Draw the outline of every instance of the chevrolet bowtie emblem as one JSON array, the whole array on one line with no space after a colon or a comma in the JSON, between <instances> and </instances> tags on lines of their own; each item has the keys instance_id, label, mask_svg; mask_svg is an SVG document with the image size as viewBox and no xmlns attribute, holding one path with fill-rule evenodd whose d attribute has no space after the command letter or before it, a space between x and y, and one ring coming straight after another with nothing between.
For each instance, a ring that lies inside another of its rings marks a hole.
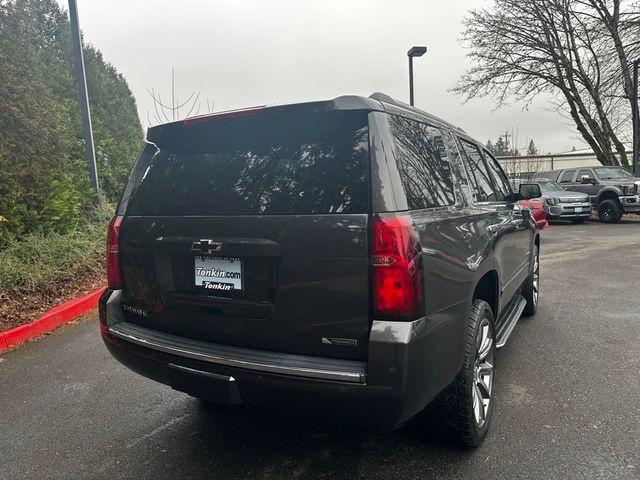
<instances>
[{"instance_id":1,"label":"chevrolet bowtie emblem","mask_svg":"<svg viewBox=\"0 0 640 480\"><path fill-rule=\"evenodd\" d=\"M202 254L206 254L217 253L221 251L222 247L222 242L216 242L210 239L201 239L198 241L194 241L191 246L191 250Z\"/></svg>"}]
</instances>

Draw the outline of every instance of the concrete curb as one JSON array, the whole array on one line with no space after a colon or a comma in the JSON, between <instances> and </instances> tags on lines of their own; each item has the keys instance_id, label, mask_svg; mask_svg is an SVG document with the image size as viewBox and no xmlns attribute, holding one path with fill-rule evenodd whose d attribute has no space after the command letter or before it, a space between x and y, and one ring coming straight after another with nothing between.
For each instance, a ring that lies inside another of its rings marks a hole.
<instances>
[{"instance_id":1,"label":"concrete curb","mask_svg":"<svg viewBox=\"0 0 640 480\"><path fill-rule=\"evenodd\" d=\"M99 298L105 289L104 287L80 298L73 299L53 308L38 319L27 324L16 327L0 333L0 352L18 344L52 330L62 324L70 321L96 307Z\"/></svg>"}]
</instances>

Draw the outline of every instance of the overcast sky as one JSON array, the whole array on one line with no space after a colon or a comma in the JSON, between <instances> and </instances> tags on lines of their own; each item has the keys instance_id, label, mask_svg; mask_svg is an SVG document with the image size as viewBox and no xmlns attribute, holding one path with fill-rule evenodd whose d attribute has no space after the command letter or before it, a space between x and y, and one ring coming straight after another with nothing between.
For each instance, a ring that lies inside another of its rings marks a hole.
<instances>
[{"instance_id":1,"label":"overcast sky","mask_svg":"<svg viewBox=\"0 0 640 480\"><path fill-rule=\"evenodd\" d=\"M468 64L464 50L458 41L461 35L463 18L467 11L479 4L479 0L261 0L77 0L81 25L85 39L103 52L105 58L125 76L134 94L143 126L148 127L148 114L154 124L153 102L146 90L153 88L162 95L164 101L170 101L171 67L175 67L176 97L184 101L192 91L201 91L201 114L206 108L206 100L214 102L216 111L268 104L327 99L344 94L368 95L378 90L408 103L408 68L406 52L413 45L427 45L428 53L414 61L415 97L416 106L456 124L481 141L494 140L506 130L517 132L521 150L527 138L533 138L542 153L566 151L584 145L574 127L551 109L542 97L525 112L520 104L495 111L491 99L478 99L465 104L449 92ZM67 0L57 0L66 8Z\"/></svg>"}]
</instances>

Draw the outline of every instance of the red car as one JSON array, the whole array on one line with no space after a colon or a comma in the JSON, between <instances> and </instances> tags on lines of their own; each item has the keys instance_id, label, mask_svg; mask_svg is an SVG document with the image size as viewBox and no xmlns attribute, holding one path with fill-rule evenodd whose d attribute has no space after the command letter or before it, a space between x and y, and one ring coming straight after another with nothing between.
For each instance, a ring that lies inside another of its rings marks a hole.
<instances>
[{"instance_id":1,"label":"red car","mask_svg":"<svg viewBox=\"0 0 640 480\"><path fill-rule=\"evenodd\" d=\"M547 213L544 208L544 204L540 201L534 200L522 200L518 203L523 207L530 209L538 227L541 230L545 228L548 224L547 217Z\"/></svg>"}]
</instances>

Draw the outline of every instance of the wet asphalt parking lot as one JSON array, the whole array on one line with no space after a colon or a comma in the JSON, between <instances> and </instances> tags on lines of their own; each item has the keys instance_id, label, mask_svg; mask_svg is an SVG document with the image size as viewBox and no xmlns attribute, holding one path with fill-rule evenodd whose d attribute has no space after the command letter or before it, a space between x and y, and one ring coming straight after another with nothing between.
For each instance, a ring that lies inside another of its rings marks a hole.
<instances>
[{"instance_id":1,"label":"wet asphalt parking lot","mask_svg":"<svg viewBox=\"0 0 640 480\"><path fill-rule=\"evenodd\" d=\"M0 479L154 478L235 479L379 478L384 479L424 478L451 479L640 479L640 297L638 290L640 271L640 219L609 226L594 222L581 225L559 224L543 231L541 254L541 304L535 317L521 319L506 347L498 352L493 424L485 443L476 450L461 450L448 445L420 425L412 423L392 433L376 433L350 427L320 424L258 413L214 410L183 394L132 373L110 357L100 339L95 314L0 356Z\"/></svg>"}]
</instances>

